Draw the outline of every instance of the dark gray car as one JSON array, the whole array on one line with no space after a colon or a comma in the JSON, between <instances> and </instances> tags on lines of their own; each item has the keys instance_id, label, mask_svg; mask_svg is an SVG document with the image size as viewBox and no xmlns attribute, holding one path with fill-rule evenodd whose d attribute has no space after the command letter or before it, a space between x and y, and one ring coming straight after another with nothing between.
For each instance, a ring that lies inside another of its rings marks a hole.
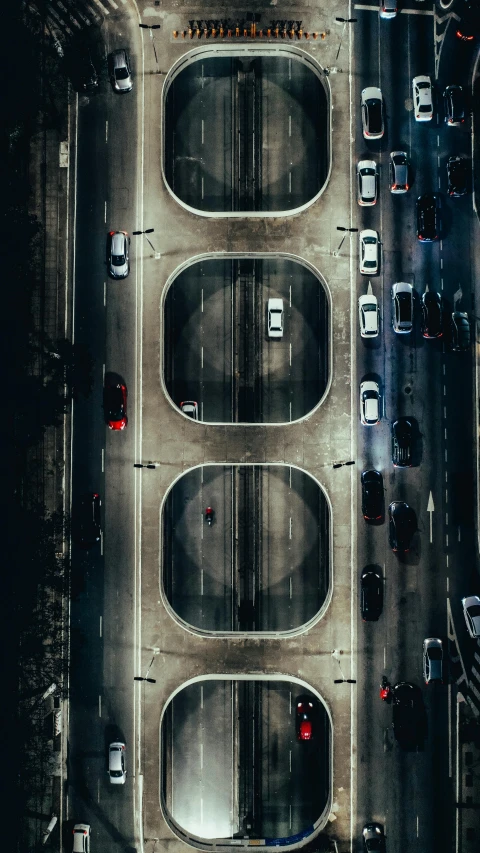
<instances>
[{"instance_id":1,"label":"dark gray car","mask_svg":"<svg viewBox=\"0 0 480 853\"><path fill-rule=\"evenodd\" d=\"M406 152L402 151L392 151L390 154L389 167L390 185L390 189L393 194L401 194L409 191L409 166Z\"/></svg>"},{"instance_id":2,"label":"dark gray car","mask_svg":"<svg viewBox=\"0 0 480 853\"><path fill-rule=\"evenodd\" d=\"M443 682L443 645L441 639L435 638L426 638L423 643L423 674L426 684Z\"/></svg>"}]
</instances>

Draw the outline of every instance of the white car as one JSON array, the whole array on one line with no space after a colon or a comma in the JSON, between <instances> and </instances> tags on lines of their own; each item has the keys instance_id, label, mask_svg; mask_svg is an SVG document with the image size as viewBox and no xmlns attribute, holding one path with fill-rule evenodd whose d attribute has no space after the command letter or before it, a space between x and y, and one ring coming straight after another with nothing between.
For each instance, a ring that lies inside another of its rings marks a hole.
<instances>
[{"instance_id":1,"label":"white car","mask_svg":"<svg viewBox=\"0 0 480 853\"><path fill-rule=\"evenodd\" d=\"M376 275L378 272L378 249L379 247L378 232L371 229L365 229L359 233L359 255L360 273L363 275Z\"/></svg>"},{"instance_id":2,"label":"white car","mask_svg":"<svg viewBox=\"0 0 480 853\"><path fill-rule=\"evenodd\" d=\"M126 747L125 743L119 742L114 742L109 745L108 769L108 773L111 783L121 785L125 784L126 779L125 754Z\"/></svg>"},{"instance_id":3,"label":"white car","mask_svg":"<svg viewBox=\"0 0 480 853\"><path fill-rule=\"evenodd\" d=\"M380 395L378 383L374 381L363 381L360 385L360 403L361 423L368 426L378 424L381 418L380 409Z\"/></svg>"},{"instance_id":4,"label":"white car","mask_svg":"<svg viewBox=\"0 0 480 853\"><path fill-rule=\"evenodd\" d=\"M358 203L362 206L372 206L376 204L377 200L377 169L376 162L372 160L363 160L358 162L357 167L357 185Z\"/></svg>"},{"instance_id":5,"label":"white car","mask_svg":"<svg viewBox=\"0 0 480 853\"><path fill-rule=\"evenodd\" d=\"M430 77L426 75L420 75L412 79L412 84L415 120L418 122L429 121L433 118L432 86Z\"/></svg>"},{"instance_id":6,"label":"white car","mask_svg":"<svg viewBox=\"0 0 480 853\"><path fill-rule=\"evenodd\" d=\"M283 337L283 299L279 298L269 298L267 307L268 319L268 338L279 338Z\"/></svg>"},{"instance_id":7,"label":"white car","mask_svg":"<svg viewBox=\"0 0 480 853\"><path fill-rule=\"evenodd\" d=\"M75 824L73 828L73 853L90 853L90 837L91 833L90 826L86 824Z\"/></svg>"},{"instance_id":8,"label":"white car","mask_svg":"<svg viewBox=\"0 0 480 853\"><path fill-rule=\"evenodd\" d=\"M195 401L186 401L180 403L180 408L182 413L194 420L198 420L198 403Z\"/></svg>"},{"instance_id":9,"label":"white car","mask_svg":"<svg viewBox=\"0 0 480 853\"><path fill-rule=\"evenodd\" d=\"M377 337L379 333L379 313L377 297L372 294L365 294L359 297L358 303L359 313L360 333L362 338L370 338Z\"/></svg>"},{"instance_id":10,"label":"white car","mask_svg":"<svg viewBox=\"0 0 480 853\"><path fill-rule=\"evenodd\" d=\"M475 595L462 599L463 610L467 628L470 637L475 638L480 638L480 598Z\"/></svg>"},{"instance_id":11,"label":"white car","mask_svg":"<svg viewBox=\"0 0 480 853\"><path fill-rule=\"evenodd\" d=\"M381 18L386 19L391 19L396 17L397 13L397 4L396 0L380 0L379 14Z\"/></svg>"}]
</instances>

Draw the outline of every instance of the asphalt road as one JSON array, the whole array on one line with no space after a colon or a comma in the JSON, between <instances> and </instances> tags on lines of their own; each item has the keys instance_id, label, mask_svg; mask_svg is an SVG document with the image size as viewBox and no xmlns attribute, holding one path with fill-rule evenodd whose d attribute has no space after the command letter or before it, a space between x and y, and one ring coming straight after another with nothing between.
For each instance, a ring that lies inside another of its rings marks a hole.
<instances>
[{"instance_id":1,"label":"asphalt road","mask_svg":"<svg viewBox=\"0 0 480 853\"><path fill-rule=\"evenodd\" d=\"M69 765L67 793L71 818L94 826L96 848L129 850L135 847L133 817L134 787L128 780L125 786L111 786L106 772L108 744L117 738L127 743L127 772L133 776L133 715L134 711L133 628L134 624L133 597L134 536L125 533L134 529L134 471L130 462L134 458L135 386L134 319L136 315L134 258L130 277L125 281L109 281L106 271L106 238L108 229L134 230L137 223L133 220L136 165L136 117L135 100L115 97L105 83L101 93L94 98L79 97L78 155L76 200L74 340L87 348L94 362L92 395L74 404L72 459L72 487L74 498L84 491L97 491L102 498L102 543L88 552L72 549L72 570ZM129 394L129 428L123 432L110 432L104 421L102 402L104 374L114 372L126 382ZM107 45L108 50L125 45L121 42Z\"/></svg>"},{"instance_id":2,"label":"asphalt road","mask_svg":"<svg viewBox=\"0 0 480 853\"><path fill-rule=\"evenodd\" d=\"M330 523L328 506L323 493L313 479L297 469L280 466L205 466L188 472L174 485L165 503L163 519L163 555L164 587L173 610L186 623L206 632L245 631L287 631L295 629L312 619L324 603L330 583L329 534ZM206 506L212 506L215 518L210 528L203 519Z\"/></svg>"},{"instance_id":3,"label":"asphalt road","mask_svg":"<svg viewBox=\"0 0 480 853\"><path fill-rule=\"evenodd\" d=\"M359 160L370 154L380 166L380 199L375 208L357 211L358 226L378 229L382 243L381 275L370 280L381 307L382 323L380 340L364 343L358 336L357 355L358 382L366 375L378 378L383 400L382 424L373 428L357 428L362 467L375 467L384 474L385 509L392 500L406 500L417 513L418 527L411 551L400 559L388 547L388 523L371 526L359 520L358 571L371 562L382 568L385 586L384 612L378 623L359 623L360 663L363 687L359 703L358 838L362 822L377 820L384 824L390 849L452 849L453 817L448 807L452 794L451 756L447 727L455 725L455 708L449 708L449 687L424 687L422 675L422 641L429 636L441 637L447 650L447 595L450 599L457 632L464 642L464 628L459 599L469 581L464 566L474 563L473 515L452 485L458 477L472 469L472 372L470 355L448 352L445 335L439 341L424 340L420 328L420 298L427 286L442 295L446 320L454 307L471 313L473 307L470 244L473 219L471 196L451 200L446 194L446 159L452 154L470 155L470 124L460 129L444 125L441 95L446 84L466 82L467 68L452 64L453 32L448 35L440 65L433 122L418 125L412 113L411 78L419 73L434 76L433 16L402 14L392 21L381 21L376 13L359 10L355 41L356 99L366 85L379 85L385 97L387 124L384 140L370 144L362 140L359 113L356 128L356 152ZM422 686L429 731L421 752L404 754L392 736L391 709L377 698L381 673L386 673L393 684L403 679ZM415 467L404 470L392 468L389 429L394 418L406 415L412 416L418 427ZM416 237L415 199L419 194L439 191L442 205L442 240L432 244L421 244ZM415 326L411 335L397 336L392 329L391 285L396 281L410 281L415 287ZM405 196L393 197L388 188L388 152L405 149L412 163L413 186ZM432 536L427 508L430 493L433 499ZM365 280L358 276L358 294L365 292Z\"/></svg>"},{"instance_id":4,"label":"asphalt road","mask_svg":"<svg viewBox=\"0 0 480 853\"><path fill-rule=\"evenodd\" d=\"M381 304L382 333L378 343L367 345L357 337L357 383L367 374L379 377L383 400L383 423L369 430L358 425L358 444L364 467L376 466L384 475L387 502L404 498L415 508L419 527L411 552L402 560L389 551L386 524L371 528L359 520L358 571L371 562L381 566L385 577L385 611L377 624L359 624L357 839L363 822L375 819L385 824L390 849L434 850L451 844L449 722L449 687L422 688L428 721L428 735L421 753L403 753L393 739L390 708L378 700L378 682L383 671L393 680L408 679L421 686L421 646L424 636L447 636L447 596L464 658L472 656L460 612L460 596L468 592L474 564L473 519L467 496L473 439L470 358L445 351L444 342L424 341L419 330L418 301L426 285L441 292L447 307L472 311L471 251L473 228L472 199L445 199L445 160L449 153L471 154L468 130L444 127L440 102L437 117L430 125L416 126L411 111L411 76L434 72L432 16L401 15L393 22L380 22L376 13L357 10L355 99L363 86L380 83L387 104L387 134L380 145L363 142L358 113L355 129L357 159L370 153L379 163L381 194L375 209L357 211L357 226L378 228L383 243L381 273L371 282ZM105 233L111 228L136 229L135 190L137 130L134 102L105 92L80 107L76 250L75 342L87 345L95 361L92 397L74 404L73 494L95 489L102 495L104 537L100 548L72 555L72 652L68 792L70 816L95 825L95 848L124 850L134 846L134 788L131 777L121 790L109 785L105 770L108 741L119 738L127 742L127 768L132 776L134 607L132 602L134 556L135 484L131 462L135 457L135 246L132 242L132 271L127 282L109 282L105 270ZM171 365L171 399L198 398L205 422L232 422L238 393L227 391L223 410L218 402L232 372L232 293L243 269L225 272L226 262L216 271L191 270L183 327L164 363ZM171 109L178 128L172 181L189 203L200 204L202 178L210 176L204 209L231 209L235 174L215 153L233 133L230 125L222 138L207 117L231 112L231 69L226 70L220 86L216 78L206 109L198 104L203 84L192 78L192 104L184 91L185 117ZM263 808L255 832L291 833L319 814L322 799L309 800L306 782L313 772L299 757L293 726L285 727L289 689L282 685L276 698L269 684L261 706L269 709L260 726L266 748L262 755L270 788L258 788ZM200 627L198 579L193 598L185 604L187 581L208 558L207 544L223 548L223 558L203 577L211 596L204 625L211 631L211 612L225 626L235 613L230 570L229 523L220 525L220 507L234 507L227 478L213 475L211 494L219 524L206 531L201 521L205 494L196 485L193 502L181 517L180 504L172 510L185 539L196 526L199 534L183 567L183 591L172 592L174 608L194 613ZM299 519L297 534L311 590L316 582L312 569L321 547L312 535L319 497L306 504L300 485L294 490L286 482L263 485L262 535L278 558L288 554L289 517ZM316 392L304 391L302 353L292 362L285 348L319 344L317 309L312 333L293 325L311 314L311 292L298 309L285 274L279 290L275 266L261 279L267 290L255 304L262 307L271 288L286 301L286 339L278 346L263 345L260 376L271 376L294 365L300 401L295 418L310 410ZM301 155L292 191L285 196L286 167L280 184L282 149L270 152L261 204L295 206L310 183L317 143L311 122L298 120L298 135L291 147ZM235 808L241 787L233 788L232 718L244 723L245 716L233 714L232 688L223 683L222 713L214 717L227 748L221 802L225 828L238 826L250 814ZM257 564L267 578L268 594L278 585L287 625L296 625L318 609L293 588L293 605L285 591L300 569L286 559L271 568L261 561ZM121 375L129 389L129 428L124 434L109 433L102 419L103 370ZM394 472L390 457L390 423L395 416L409 414L418 422L417 467ZM420 246L415 236L415 197L434 188L442 193L442 242ZM390 284L399 279L413 282L417 297L415 332L401 339L391 330ZM171 741L179 760L198 729L201 700L184 695L172 718ZM408 196L393 199L387 188L386 158L392 148L404 148L412 159L414 183ZM214 302L206 376L198 380L200 337L198 286L206 277L209 283L206 303ZM285 92L271 69L263 69L264 111L273 132ZM179 820L199 827L200 801L186 805L182 779L190 778L180 769L172 805ZM273 423L285 419L287 389L265 407ZM453 48L444 48L437 95L451 79ZM212 768L219 733L210 727L205 743L205 762ZM212 155L203 172L198 165L205 153L198 148L203 128L213 136L202 144ZM236 196L246 198L255 181L248 170ZM274 542L269 514L273 505L282 535ZM431 492L435 504L431 540L427 503ZM208 700L209 722L220 701L213 691ZM193 127L197 124L190 152L185 126ZM266 625L279 629L264 603ZM208 807L219 795L215 788L206 791ZM252 789L244 786L242 803L251 802ZM193 751L185 756L192 768L200 757ZM357 274L357 291L363 292L367 281ZM237 741L246 749L248 731ZM288 777L289 751L294 769Z\"/></svg>"},{"instance_id":5,"label":"asphalt road","mask_svg":"<svg viewBox=\"0 0 480 853\"><path fill-rule=\"evenodd\" d=\"M176 196L191 207L203 211L278 211L295 209L314 197L324 184L328 171L328 134L326 93L319 79L301 62L283 57L262 57L252 59L215 57L193 62L179 73L170 86L166 104L166 147L165 166L168 183Z\"/></svg>"},{"instance_id":6,"label":"asphalt road","mask_svg":"<svg viewBox=\"0 0 480 853\"><path fill-rule=\"evenodd\" d=\"M318 404L326 389L329 371L329 309L324 286L306 266L285 258L261 258L256 259L202 260L184 269L170 287L165 302L165 320L164 359L166 388L176 406L185 400L196 400L199 405L199 420L212 423L281 423L290 422L306 415ZM283 298L284 314L284 333L282 339L269 339L267 335L267 304L270 297Z\"/></svg>"},{"instance_id":7,"label":"asphalt road","mask_svg":"<svg viewBox=\"0 0 480 853\"><path fill-rule=\"evenodd\" d=\"M170 769L165 778L165 802L174 821L189 835L212 838L239 836L285 838L306 831L322 813L326 803L329 785L330 725L322 705L318 705L314 740L299 743L296 732L295 702L299 688L287 681L206 681L186 687L173 700L163 726L163 743L165 764Z\"/></svg>"}]
</instances>

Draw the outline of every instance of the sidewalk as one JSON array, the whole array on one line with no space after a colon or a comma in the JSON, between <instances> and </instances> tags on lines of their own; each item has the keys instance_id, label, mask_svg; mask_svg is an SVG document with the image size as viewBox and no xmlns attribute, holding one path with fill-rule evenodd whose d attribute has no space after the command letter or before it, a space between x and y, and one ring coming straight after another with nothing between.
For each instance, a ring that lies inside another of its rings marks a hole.
<instances>
[{"instance_id":1,"label":"sidewalk","mask_svg":"<svg viewBox=\"0 0 480 853\"><path fill-rule=\"evenodd\" d=\"M33 295L31 308L36 340L41 344L33 370L36 375L44 377L42 346L47 341L59 342L71 337L71 271L68 267L68 244L70 224L69 205L71 198L72 164L69 160L68 141L74 112L68 104L68 82L56 80L58 97L57 109L61 119L58 127L39 130L30 140L29 180L30 184L29 213L35 216L41 227L41 239L39 284ZM29 715L34 729L38 734L38 752L32 772L31 798L24 811L25 823L20 832L30 849L46 841L45 849L60 850L63 812L63 782L65 774L68 721L68 703L56 695L50 695L45 699L24 702L23 713ZM46 427L42 440L28 449L26 458L24 500L26 505L43 507L46 517L56 512L64 516L69 510L69 462L67 456L69 443L70 417L67 413L58 427ZM63 634L65 638L64 656L68 653L66 622L68 615L68 601L59 593L50 592L49 604L64 609ZM47 842L45 838L47 827L54 814L58 819ZM27 696L31 684L20 684L21 693ZM58 670L68 671L67 660L58 662ZM65 696L69 685L57 684ZM68 557L63 544L63 552L57 552L58 558Z\"/></svg>"}]
</instances>

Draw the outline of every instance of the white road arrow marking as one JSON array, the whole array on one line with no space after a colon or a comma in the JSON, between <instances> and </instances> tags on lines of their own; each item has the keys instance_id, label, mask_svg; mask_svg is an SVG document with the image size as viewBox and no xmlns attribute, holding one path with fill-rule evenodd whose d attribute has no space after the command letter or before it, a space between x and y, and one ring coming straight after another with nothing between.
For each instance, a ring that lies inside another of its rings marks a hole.
<instances>
[{"instance_id":1,"label":"white road arrow marking","mask_svg":"<svg viewBox=\"0 0 480 853\"><path fill-rule=\"evenodd\" d=\"M427 511L430 515L430 543L434 542L433 541L433 528L432 530L433 520L434 504L432 494L430 490L429 497L427 507Z\"/></svg>"}]
</instances>

